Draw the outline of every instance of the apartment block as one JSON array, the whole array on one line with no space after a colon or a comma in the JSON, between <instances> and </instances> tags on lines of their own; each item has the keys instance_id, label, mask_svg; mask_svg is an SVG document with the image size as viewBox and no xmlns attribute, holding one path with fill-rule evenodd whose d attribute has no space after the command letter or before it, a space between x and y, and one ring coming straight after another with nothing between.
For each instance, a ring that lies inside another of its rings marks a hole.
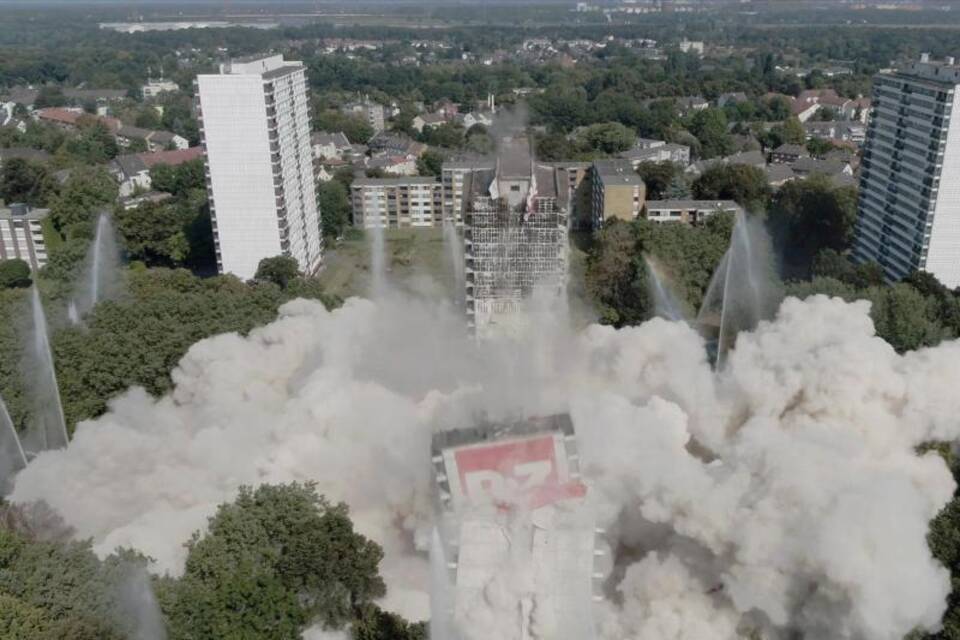
<instances>
[{"instance_id":1,"label":"apartment block","mask_svg":"<svg viewBox=\"0 0 960 640\"><path fill-rule=\"evenodd\" d=\"M482 338L497 333L514 333L527 325L529 304L549 305L564 298L567 278L569 221L569 179L564 172L549 165L531 161L527 139L519 138L502 141L495 168L468 172L464 179L463 192L466 304L468 323L477 336Z\"/></svg>"},{"instance_id":2,"label":"apartment block","mask_svg":"<svg viewBox=\"0 0 960 640\"><path fill-rule=\"evenodd\" d=\"M452 220L459 226L463 221L463 187L466 176L475 171L488 171L494 169L495 161L485 160L459 160L443 162L441 176L443 205L443 219Z\"/></svg>"},{"instance_id":3,"label":"apartment block","mask_svg":"<svg viewBox=\"0 0 960 640\"><path fill-rule=\"evenodd\" d=\"M653 222L662 223L681 223L694 225L701 223L716 213L725 212L739 213L744 211L735 201L691 200L647 200L645 204L645 218Z\"/></svg>"},{"instance_id":4,"label":"apartment block","mask_svg":"<svg viewBox=\"0 0 960 640\"><path fill-rule=\"evenodd\" d=\"M219 74L198 75L197 91L218 267L220 273L232 273L245 280L253 276L261 259L282 254L296 259L304 272L315 273L322 265L321 221L314 184L307 85L304 64L285 60L281 54L238 59L221 65Z\"/></svg>"},{"instance_id":5,"label":"apartment block","mask_svg":"<svg viewBox=\"0 0 960 640\"><path fill-rule=\"evenodd\" d=\"M441 184L431 177L401 177L397 178L356 178L351 186L351 195L354 226L361 228L396 228L441 226L442 220L442 211Z\"/></svg>"},{"instance_id":6,"label":"apartment block","mask_svg":"<svg viewBox=\"0 0 960 640\"><path fill-rule=\"evenodd\" d=\"M21 203L15 203L5 207L0 207L0 261L14 259L21 259L28 263L34 272L46 265L47 255L42 230L42 221L49 213L48 209L35 209Z\"/></svg>"},{"instance_id":7,"label":"apartment block","mask_svg":"<svg viewBox=\"0 0 960 640\"><path fill-rule=\"evenodd\" d=\"M607 219L635 220L643 209L646 192L645 183L635 171L630 161L622 159L595 160L592 167L592 183L593 191L592 216L593 228L600 228Z\"/></svg>"},{"instance_id":8,"label":"apartment block","mask_svg":"<svg viewBox=\"0 0 960 640\"><path fill-rule=\"evenodd\" d=\"M882 265L887 280L896 281L916 270L928 271L950 288L960 286L960 114L960 67L953 58L935 62L926 54L919 60L896 72L878 74L874 79L873 113L870 120L861 168L859 208L853 256L860 262L874 261Z\"/></svg>"}]
</instances>

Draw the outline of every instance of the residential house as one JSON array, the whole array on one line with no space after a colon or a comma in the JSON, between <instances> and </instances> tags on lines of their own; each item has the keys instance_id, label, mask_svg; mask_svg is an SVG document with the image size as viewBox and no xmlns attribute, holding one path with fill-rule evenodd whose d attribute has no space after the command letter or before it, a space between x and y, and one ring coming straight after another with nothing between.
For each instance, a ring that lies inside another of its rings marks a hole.
<instances>
[{"instance_id":1,"label":"residential house","mask_svg":"<svg viewBox=\"0 0 960 640\"><path fill-rule=\"evenodd\" d=\"M311 136L311 142L314 159L326 159L339 158L345 153L351 150L351 144L343 132L330 133L322 132L314 132Z\"/></svg>"},{"instance_id":2,"label":"residential house","mask_svg":"<svg viewBox=\"0 0 960 640\"><path fill-rule=\"evenodd\" d=\"M440 127L448 121L446 117L440 113L428 113L426 114L420 114L414 117L412 123L413 127L419 134L425 129L430 129Z\"/></svg>"},{"instance_id":3,"label":"residential house","mask_svg":"<svg viewBox=\"0 0 960 640\"><path fill-rule=\"evenodd\" d=\"M646 140L642 139L631 149L619 154L619 157L628 160L635 169L643 162L672 162L687 167L690 162L690 150L688 146L656 140Z\"/></svg>"},{"instance_id":4,"label":"residential house","mask_svg":"<svg viewBox=\"0 0 960 640\"><path fill-rule=\"evenodd\" d=\"M854 101L840 96L832 89L821 89L819 90L807 90L800 93L792 105L792 112L802 122L807 122L822 109L826 108L832 110L838 118L845 118L852 117L856 109Z\"/></svg>"},{"instance_id":5,"label":"residential house","mask_svg":"<svg viewBox=\"0 0 960 640\"><path fill-rule=\"evenodd\" d=\"M767 181L768 185L773 188L778 188L798 177L789 164L779 164L775 163L766 166Z\"/></svg>"},{"instance_id":6,"label":"residential house","mask_svg":"<svg viewBox=\"0 0 960 640\"><path fill-rule=\"evenodd\" d=\"M157 80L149 79L147 83L141 87L141 92L145 100L146 99L154 98L164 93L179 91L179 86L174 82L162 79Z\"/></svg>"},{"instance_id":7,"label":"residential house","mask_svg":"<svg viewBox=\"0 0 960 640\"><path fill-rule=\"evenodd\" d=\"M379 154L400 155L416 158L423 154L427 148L425 144L415 141L408 136L401 133L383 131L379 133L369 140L368 145L369 151L375 155Z\"/></svg>"},{"instance_id":8,"label":"residential house","mask_svg":"<svg viewBox=\"0 0 960 640\"><path fill-rule=\"evenodd\" d=\"M680 51L684 53L692 53L702 57L705 51L705 43L702 41L691 41L683 37L679 44Z\"/></svg>"},{"instance_id":9,"label":"residential house","mask_svg":"<svg viewBox=\"0 0 960 640\"><path fill-rule=\"evenodd\" d=\"M10 88L0 95L0 101L23 105L29 109L32 108L39 94L39 89L31 87L16 86Z\"/></svg>"},{"instance_id":10,"label":"residential house","mask_svg":"<svg viewBox=\"0 0 960 640\"><path fill-rule=\"evenodd\" d=\"M197 146L181 150L163 151L151 153L127 154L118 156L108 166L120 183L119 196L128 197L138 191L151 189L150 169L155 166L162 165L178 166L186 162L203 157L203 147Z\"/></svg>"},{"instance_id":11,"label":"residential house","mask_svg":"<svg viewBox=\"0 0 960 640\"><path fill-rule=\"evenodd\" d=\"M709 108L710 104L707 100L700 96L686 96L684 97L679 97L674 99L674 102L681 116L685 116L691 113Z\"/></svg>"},{"instance_id":12,"label":"residential house","mask_svg":"<svg viewBox=\"0 0 960 640\"><path fill-rule=\"evenodd\" d=\"M172 149L184 150L190 146L188 140L176 134L170 132L150 130L132 126L122 125L115 133L118 145L122 147L129 147L135 140L144 142L148 151L153 152Z\"/></svg>"},{"instance_id":13,"label":"residential house","mask_svg":"<svg viewBox=\"0 0 960 640\"><path fill-rule=\"evenodd\" d=\"M385 174L396 176L414 176L418 175L416 158L409 157L404 155L385 155L372 156L368 161L366 166L370 169L382 169Z\"/></svg>"},{"instance_id":14,"label":"residential house","mask_svg":"<svg viewBox=\"0 0 960 640\"><path fill-rule=\"evenodd\" d=\"M459 112L459 105L448 100L442 100L434 105L434 112L439 114L449 121L455 119Z\"/></svg>"},{"instance_id":15,"label":"residential house","mask_svg":"<svg viewBox=\"0 0 960 640\"><path fill-rule=\"evenodd\" d=\"M771 152L770 157L770 162L776 164L790 164L802 158L811 156L805 146L793 144L782 144Z\"/></svg>"},{"instance_id":16,"label":"residential house","mask_svg":"<svg viewBox=\"0 0 960 640\"><path fill-rule=\"evenodd\" d=\"M461 120L464 129L467 130L476 125L482 125L486 127L492 126L494 116L493 112L474 111L462 115Z\"/></svg>"},{"instance_id":17,"label":"residential house","mask_svg":"<svg viewBox=\"0 0 960 640\"><path fill-rule=\"evenodd\" d=\"M807 122L803 124L807 139L817 138L831 141L835 143L840 142L851 142L859 146L865 142L866 136L866 125L858 121L831 121L827 122Z\"/></svg>"}]
</instances>

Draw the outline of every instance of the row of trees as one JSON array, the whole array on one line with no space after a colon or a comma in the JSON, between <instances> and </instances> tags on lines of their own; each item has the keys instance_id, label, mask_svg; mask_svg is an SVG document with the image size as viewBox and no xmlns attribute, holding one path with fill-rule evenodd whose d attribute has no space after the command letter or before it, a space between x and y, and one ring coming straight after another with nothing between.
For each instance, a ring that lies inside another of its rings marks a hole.
<instances>
[{"instance_id":1,"label":"row of trees","mask_svg":"<svg viewBox=\"0 0 960 640\"><path fill-rule=\"evenodd\" d=\"M588 261L586 276L587 287L597 302L604 321L619 326L640 322L652 316L653 308L649 294L644 256L649 255L656 260L691 311L698 309L710 278L728 246L733 222L731 214L716 214L703 225L692 227L680 224L656 224L644 220L608 223L596 236ZM762 171L745 165L726 165L710 169L692 183L691 187L694 198L708 200L734 200L746 209L765 217L777 254L782 256L784 273L791 278L808 278L812 275L832 275L839 278L842 272L826 272L827 265L836 271L845 259L832 259L851 246L856 215L856 191L849 187L834 187L827 178L818 176L788 183L774 194L770 191ZM661 195L671 189L683 187L677 183L679 169L671 164L650 164L640 166L640 172ZM880 283L869 280L864 286Z\"/></svg>"},{"instance_id":2,"label":"row of trees","mask_svg":"<svg viewBox=\"0 0 960 640\"><path fill-rule=\"evenodd\" d=\"M118 640L133 636L149 622L161 628L171 640L206 640L210 638L285 640L298 637L311 624L338 630L348 626L357 640L423 640L426 636L424 624L412 624L375 606L374 600L386 592L377 568L384 552L376 543L355 532L346 505L330 503L310 484L242 486L235 501L222 504L210 519L205 533L198 532L187 542L187 561L182 577L149 577L145 570L149 560L134 549L120 549L101 561L94 555L89 541L71 541L72 531L41 505L13 506L0 503L0 636L20 640Z\"/></svg>"}]
</instances>

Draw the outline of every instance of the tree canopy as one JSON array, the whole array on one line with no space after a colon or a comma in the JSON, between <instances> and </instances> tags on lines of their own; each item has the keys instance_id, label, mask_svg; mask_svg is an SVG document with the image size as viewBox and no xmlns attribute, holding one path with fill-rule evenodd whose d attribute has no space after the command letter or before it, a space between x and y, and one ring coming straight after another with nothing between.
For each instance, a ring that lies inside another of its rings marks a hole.
<instances>
[{"instance_id":1,"label":"tree canopy","mask_svg":"<svg viewBox=\"0 0 960 640\"><path fill-rule=\"evenodd\" d=\"M22 259L14 258L0 261L0 289L7 288L22 288L29 287L32 282L30 265Z\"/></svg>"}]
</instances>

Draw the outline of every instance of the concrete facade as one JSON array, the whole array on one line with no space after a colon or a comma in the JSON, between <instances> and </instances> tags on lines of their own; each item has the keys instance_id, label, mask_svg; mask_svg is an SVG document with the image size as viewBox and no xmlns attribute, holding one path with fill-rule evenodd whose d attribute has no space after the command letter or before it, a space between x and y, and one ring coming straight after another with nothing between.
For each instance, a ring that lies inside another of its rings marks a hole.
<instances>
[{"instance_id":1,"label":"concrete facade","mask_svg":"<svg viewBox=\"0 0 960 640\"><path fill-rule=\"evenodd\" d=\"M875 77L873 107L861 169L860 196L854 255L859 262L875 261L881 265L888 281L896 281L916 270L928 271L949 288L960 286L960 117L955 117L960 107L960 67L952 58L935 62L926 56L899 72L879 74Z\"/></svg>"},{"instance_id":2,"label":"concrete facade","mask_svg":"<svg viewBox=\"0 0 960 640\"><path fill-rule=\"evenodd\" d=\"M297 259L302 272L315 273L322 264L321 220L315 191L305 68L301 62L284 61L281 55L237 60L221 65L220 74L198 75L197 86L218 268L221 273L231 273L245 279L253 276L261 259L282 254Z\"/></svg>"}]
</instances>

